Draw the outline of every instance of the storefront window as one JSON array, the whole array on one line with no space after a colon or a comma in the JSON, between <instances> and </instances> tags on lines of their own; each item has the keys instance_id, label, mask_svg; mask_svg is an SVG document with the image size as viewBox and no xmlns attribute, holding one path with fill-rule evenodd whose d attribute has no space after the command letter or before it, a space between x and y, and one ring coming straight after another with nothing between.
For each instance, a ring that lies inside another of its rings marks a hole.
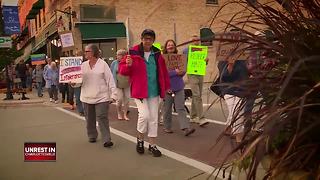
<instances>
[{"instance_id":1,"label":"storefront window","mask_svg":"<svg viewBox=\"0 0 320 180\"><path fill-rule=\"evenodd\" d=\"M110 65L112 61L116 59L116 53L117 49L116 40L100 40L100 42L94 41L89 41L83 42L83 50L87 44L93 44L97 45L102 52L102 58Z\"/></svg>"}]
</instances>

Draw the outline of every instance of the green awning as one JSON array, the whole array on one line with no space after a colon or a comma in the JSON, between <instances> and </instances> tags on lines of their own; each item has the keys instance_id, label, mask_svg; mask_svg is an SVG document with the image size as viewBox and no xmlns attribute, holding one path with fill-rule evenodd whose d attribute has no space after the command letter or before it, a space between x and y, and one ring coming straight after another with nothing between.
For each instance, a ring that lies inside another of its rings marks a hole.
<instances>
[{"instance_id":1,"label":"green awning","mask_svg":"<svg viewBox=\"0 0 320 180\"><path fill-rule=\"evenodd\" d=\"M37 15L40 11L40 9L44 8L44 0L39 0L33 4L32 8L29 12L26 18L27 19L35 19Z\"/></svg>"},{"instance_id":2,"label":"green awning","mask_svg":"<svg viewBox=\"0 0 320 180\"><path fill-rule=\"evenodd\" d=\"M36 17L36 15L32 14L28 14L26 17L26 19L35 19Z\"/></svg>"},{"instance_id":3,"label":"green awning","mask_svg":"<svg viewBox=\"0 0 320 180\"><path fill-rule=\"evenodd\" d=\"M28 31L28 26L26 26L21 33L21 35L25 35L28 34L29 30Z\"/></svg>"},{"instance_id":4,"label":"green awning","mask_svg":"<svg viewBox=\"0 0 320 180\"><path fill-rule=\"evenodd\" d=\"M44 0L39 0L33 4L32 9L40 9L44 8Z\"/></svg>"},{"instance_id":5,"label":"green awning","mask_svg":"<svg viewBox=\"0 0 320 180\"><path fill-rule=\"evenodd\" d=\"M33 47L31 52L33 53L37 51L39 49L46 45L46 39L44 39L39 43L37 44Z\"/></svg>"},{"instance_id":6,"label":"green awning","mask_svg":"<svg viewBox=\"0 0 320 180\"><path fill-rule=\"evenodd\" d=\"M26 18L29 19L34 19L37 17L37 13L38 14L40 10L38 9L31 9L28 14Z\"/></svg>"},{"instance_id":7,"label":"green awning","mask_svg":"<svg viewBox=\"0 0 320 180\"><path fill-rule=\"evenodd\" d=\"M76 26L77 27L79 28L82 35L82 40L104 39L124 38L126 37L126 28L123 23L94 23L90 22L92 23L77 23Z\"/></svg>"},{"instance_id":8,"label":"green awning","mask_svg":"<svg viewBox=\"0 0 320 180\"><path fill-rule=\"evenodd\" d=\"M200 36L201 40L206 41L212 41L214 39L215 35L210 28L201 28L200 31Z\"/></svg>"}]
</instances>

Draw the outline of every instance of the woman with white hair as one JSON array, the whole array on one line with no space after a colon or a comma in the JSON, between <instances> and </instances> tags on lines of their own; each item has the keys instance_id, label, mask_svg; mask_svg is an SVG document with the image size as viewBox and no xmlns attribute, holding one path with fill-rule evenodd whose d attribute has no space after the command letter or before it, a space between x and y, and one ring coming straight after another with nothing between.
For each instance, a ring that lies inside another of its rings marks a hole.
<instances>
[{"instance_id":1,"label":"woman with white hair","mask_svg":"<svg viewBox=\"0 0 320 180\"><path fill-rule=\"evenodd\" d=\"M130 93L128 77L119 74L118 69L119 64L122 58L127 54L126 50L122 49L120 49L119 51L118 49L116 56L117 56L117 60L113 61L111 64L111 69L113 76L117 89L117 99L116 104L118 116L118 120L124 120L128 121L129 119L127 115L127 113L129 105L129 101Z\"/></svg>"},{"instance_id":2,"label":"woman with white hair","mask_svg":"<svg viewBox=\"0 0 320 180\"><path fill-rule=\"evenodd\" d=\"M58 103L58 92L59 76L59 72L57 66L55 62L51 62L50 67L50 69L49 67L44 75L44 77L49 88L48 90L49 92L50 97L52 97L55 103ZM51 102L51 98L50 99Z\"/></svg>"}]
</instances>

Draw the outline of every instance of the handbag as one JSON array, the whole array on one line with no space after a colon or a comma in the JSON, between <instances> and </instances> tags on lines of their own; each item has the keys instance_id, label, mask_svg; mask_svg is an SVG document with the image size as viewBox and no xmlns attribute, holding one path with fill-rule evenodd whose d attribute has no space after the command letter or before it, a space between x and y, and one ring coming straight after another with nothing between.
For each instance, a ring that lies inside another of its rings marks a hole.
<instances>
[{"instance_id":1,"label":"handbag","mask_svg":"<svg viewBox=\"0 0 320 180\"><path fill-rule=\"evenodd\" d=\"M221 89L219 85L220 83L220 76L214 81L213 82L210 87L210 90L214 93L221 98L223 98L222 90Z\"/></svg>"},{"instance_id":2,"label":"handbag","mask_svg":"<svg viewBox=\"0 0 320 180\"><path fill-rule=\"evenodd\" d=\"M127 76L122 76L124 75L117 74L116 78L117 80L117 88L125 88L129 87L129 83L128 78Z\"/></svg>"},{"instance_id":3,"label":"handbag","mask_svg":"<svg viewBox=\"0 0 320 180\"><path fill-rule=\"evenodd\" d=\"M22 83L21 78L14 78L13 81L15 83L21 83L21 81Z\"/></svg>"}]
</instances>

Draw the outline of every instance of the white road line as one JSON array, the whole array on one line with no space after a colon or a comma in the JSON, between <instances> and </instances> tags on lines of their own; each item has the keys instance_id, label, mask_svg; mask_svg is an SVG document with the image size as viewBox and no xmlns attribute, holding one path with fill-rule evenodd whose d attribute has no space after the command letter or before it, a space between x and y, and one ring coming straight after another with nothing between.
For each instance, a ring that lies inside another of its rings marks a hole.
<instances>
[{"instance_id":1,"label":"white road line","mask_svg":"<svg viewBox=\"0 0 320 180\"><path fill-rule=\"evenodd\" d=\"M185 105L191 106L191 102L185 102ZM208 104L204 103L203 106L210 106L210 104Z\"/></svg>"},{"instance_id":2,"label":"white road line","mask_svg":"<svg viewBox=\"0 0 320 180\"><path fill-rule=\"evenodd\" d=\"M201 162L187 157L171 151L167 149L160 147L157 148L160 150L161 150L162 154L166 155L166 156L171 158L175 160L183 163L198 169L208 174L211 174L214 170L213 178L217 174L218 170L215 168L211 166ZM111 127L110 126L110 131L114 134L123 138L134 143L136 143L136 137L134 137L128 134L118 130ZM60 107L55 107L55 109L56 109L72 116L85 121L85 118L77 114L64 109ZM217 177L223 179L223 177L222 172L220 172ZM226 172L224 177L228 177L229 175L230 174ZM146 142L143 146L148 147L147 143Z\"/></svg>"}]
</instances>

